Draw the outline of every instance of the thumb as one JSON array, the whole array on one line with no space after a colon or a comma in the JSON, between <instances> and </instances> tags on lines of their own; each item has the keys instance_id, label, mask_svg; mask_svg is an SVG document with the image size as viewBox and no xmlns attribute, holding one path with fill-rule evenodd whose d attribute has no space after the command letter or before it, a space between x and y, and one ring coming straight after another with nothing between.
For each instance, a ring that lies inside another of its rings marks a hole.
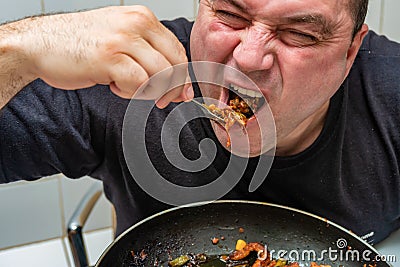
<instances>
[{"instance_id":1,"label":"thumb","mask_svg":"<svg viewBox=\"0 0 400 267\"><path fill-rule=\"evenodd\" d=\"M193 99L194 97L194 92L190 77L191 76L187 76L184 87L181 94L182 101L189 101Z\"/></svg>"}]
</instances>

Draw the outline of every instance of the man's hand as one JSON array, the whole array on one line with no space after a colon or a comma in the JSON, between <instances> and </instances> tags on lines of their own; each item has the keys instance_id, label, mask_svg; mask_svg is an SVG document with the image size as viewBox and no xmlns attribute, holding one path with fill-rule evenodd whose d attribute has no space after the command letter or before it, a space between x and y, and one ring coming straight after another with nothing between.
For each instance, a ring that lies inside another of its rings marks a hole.
<instances>
[{"instance_id":1,"label":"man's hand","mask_svg":"<svg viewBox=\"0 0 400 267\"><path fill-rule=\"evenodd\" d=\"M0 96L0 107L6 103L8 97L13 95L26 84L37 78L41 78L47 83L55 87L65 89L75 89L88 87L98 84L109 84L112 91L119 96L125 98L131 98L139 87L153 75L171 66L187 62L185 50L175 36L166 28L162 25L150 10L142 6L121 6L117 7L108 7L84 12L63 14L30 18L0 26L0 81L2 85ZM165 95L158 99L158 106L163 107L172 101L182 101L192 97L192 92L187 93L188 83L184 86L180 86L164 95L167 89L152 88L160 90L159 96ZM186 73L178 73L170 72L171 78L183 80L176 84L182 84L189 80ZM10 86L4 88L5 83Z\"/></svg>"}]
</instances>

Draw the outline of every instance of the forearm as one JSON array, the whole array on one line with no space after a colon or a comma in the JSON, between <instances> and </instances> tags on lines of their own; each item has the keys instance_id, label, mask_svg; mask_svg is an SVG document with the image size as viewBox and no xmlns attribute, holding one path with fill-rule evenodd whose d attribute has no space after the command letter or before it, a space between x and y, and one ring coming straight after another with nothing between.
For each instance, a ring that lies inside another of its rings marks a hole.
<instances>
[{"instance_id":1,"label":"forearm","mask_svg":"<svg viewBox=\"0 0 400 267\"><path fill-rule=\"evenodd\" d=\"M97 84L110 85L110 89L119 96L125 98L131 98L139 87L147 81L149 77L174 65L187 63L186 53L184 48L177 38L159 22L152 12L143 6L122 6L104 8L83 12L33 17L0 26L0 108L25 85L38 77L53 87L64 89L76 89L89 87ZM162 96L164 104L173 101L181 101L188 98L185 93L184 86L180 85L170 93L164 95L169 88L157 88L155 93L146 95L156 95L151 99L156 100ZM175 78L183 83L187 80L186 73Z\"/></svg>"},{"instance_id":2,"label":"forearm","mask_svg":"<svg viewBox=\"0 0 400 267\"><path fill-rule=\"evenodd\" d=\"M29 65L28 54L24 50L22 44L23 37L27 32L26 25L29 19L19 21L0 26L0 109L27 84L35 79L35 76L29 71Z\"/></svg>"}]
</instances>

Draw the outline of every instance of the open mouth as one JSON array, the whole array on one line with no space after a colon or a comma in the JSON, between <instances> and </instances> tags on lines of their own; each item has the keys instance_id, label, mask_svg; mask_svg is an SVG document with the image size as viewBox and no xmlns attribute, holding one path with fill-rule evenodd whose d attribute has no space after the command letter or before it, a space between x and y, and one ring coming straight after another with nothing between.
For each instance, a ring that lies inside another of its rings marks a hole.
<instances>
[{"instance_id":1,"label":"open mouth","mask_svg":"<svg viewBox=\"0 0 400 267\"><path fill-rule=\"evenodd\" d=\"M258 91L250 90L231 84L229 84L229 93L227 105L235 112L245 115L246 119L250 119L254 114L258 110L265 104L265 100L262 94Z\"/></svg>"},{"instance_id":2,"label":"open mouth","mask_svg":"<svg viewBox=\"0 0 400 267\"><path fill-rule=\"evenodd\" d=\"M261 108L264 104L265 100L263 96L260 92L255 91L246 89L235 85L229 84L229 90L226 108L219 108L214 104L209 105L203 104L210 112L214 114L219 118L224 121L224 127L227 133L229 130L236 122L242 127L244 133L246 133L245 127L246 127L248 121L253 117L255 112ZM230 147L230 138L228 133L227 147Z\"/></svg>"},{"instance_id":3,"label":"open mouth","mask_svg":"<svg viewBox=\"0 0 400 267\"><path fill-rule=\"evenodd\" d=\"M251 119L258 110L264 105L265 101L263 95L259 92L251 90L246 89L235 85L229 84L229 88L228 97L226 101L228 106L224 108L220 108L213 104L207 105L203 104L209 111L225 122L225 127L227 131L237 121L242 127L246 127L247 122Z\"/></svg>"}]
</instances>

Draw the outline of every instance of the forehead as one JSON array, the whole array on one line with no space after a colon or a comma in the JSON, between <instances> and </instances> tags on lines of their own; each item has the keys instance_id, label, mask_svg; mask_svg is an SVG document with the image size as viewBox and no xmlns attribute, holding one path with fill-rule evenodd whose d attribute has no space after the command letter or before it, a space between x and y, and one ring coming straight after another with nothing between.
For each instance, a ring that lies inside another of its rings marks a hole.
<instances>
[{"instance_id":1,"label":"forehead","mask_svg":"<svg viewBox=\"0 0 400 267\"><path fill-rule=\"evenodd\" d=\"M298 14L307 13L320 14L329 17L335 18L339 14L349 14L348 2L351 0L211 0L209 1L218 4L225 4L233 6L243 11L252 15L263 16L276 16L290 14Z\"/></svg>"},{"instance_id":2,"label":"forehead","mask_svg":"<svg viewBox=\"0 0 400 267\"><path fill-rule=\"evenodd\" d=\"M327 36L335 36L339 34L349 34L353 29L353 22L347 2L351 0L203 0L210 1L215 8L226 8L233 9L237 12L242 13L259 22L269 25L308 25L311 27L318 28L320 33Z\"/></svg>"}]
</instances>

